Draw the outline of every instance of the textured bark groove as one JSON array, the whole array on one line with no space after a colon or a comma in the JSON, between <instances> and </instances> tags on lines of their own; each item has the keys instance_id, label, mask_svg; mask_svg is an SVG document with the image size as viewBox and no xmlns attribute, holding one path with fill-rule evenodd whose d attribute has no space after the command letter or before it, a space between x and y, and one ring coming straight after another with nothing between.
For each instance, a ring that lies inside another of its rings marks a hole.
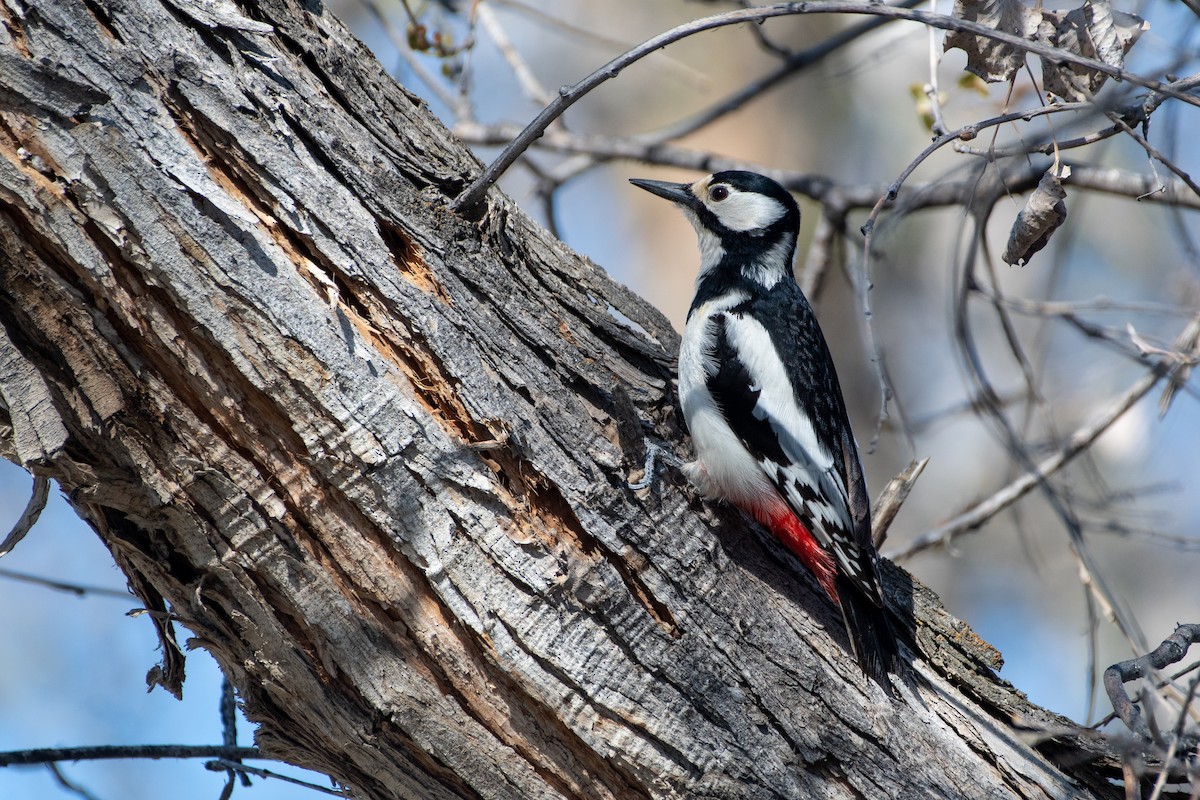
<instances>
[{"instance_id":1,"label":"textured bark groove","mask_svg":"<svg viewBox=\"0 0 1200 800\"><path fill-rule=\"evenodd\" d=\"M167 641L178 624L230 674L267 753L330 774L365 798L959 797L970 787L990 797L1106 796L1105 773L1056 766L1097 748L1065 735L1038 752L1007 728L1011 716L1062 726L990 673L995 658L901 570L886 570L892 599L912 605L930 665L919 695L894 704L857 672L835 612L786 555L728 510L705 507L669 468L650 491L632 492L626 479L642 467L643 435L685 450L671 395L676 336L662 317L495 194L475 219L458 218L445 207L480 165L323 10L279 0L243 6L130 0L97 5L38 0L0 10L9 38L0 49L0 453L58 482L111 549ZM170 644L158 681L177 690L182 668Z\"/></svg>"}]
</instances>

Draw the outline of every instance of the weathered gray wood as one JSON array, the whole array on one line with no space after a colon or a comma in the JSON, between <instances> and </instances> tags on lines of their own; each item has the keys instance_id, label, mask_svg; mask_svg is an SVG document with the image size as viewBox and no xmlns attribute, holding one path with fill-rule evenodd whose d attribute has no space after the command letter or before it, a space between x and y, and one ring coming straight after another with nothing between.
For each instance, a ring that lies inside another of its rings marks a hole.
<instances>
[{"instance_id":1,"label":"weathered gray wood","mask_svg":"<svg viewBox=\"0 0 1200 800\"><path fill-rule=\"evenodd\" d=\"M445 210L480 165L325 12L285 0L253 4L41 1L4 5L0 84L0 369L37 380L0 380L0 453L60 482L81 514L96 528L149 607L169 610L230 675L268 753L333 776L365 798L1082 797L1104 792L1104 772L1090 765L1066 775L1006 726L1010 714L1039 725L1064 725L988 674L990 651L899 570L888 569L892 599L915 606L929 683L893 702L856 672L835 612L783 552L726 510L705 508L670 469L652 491L633 493L625 480L641 466L640 418L672 449L686 448L673 410L672 375L676 336L661 315L552 238L498 194L474 220ZM1062 736L1043 750L1069 764L1085 744ZM169 661L152 677L177 690L183 666L168 646Z\"/></svg>"}]
</instances>

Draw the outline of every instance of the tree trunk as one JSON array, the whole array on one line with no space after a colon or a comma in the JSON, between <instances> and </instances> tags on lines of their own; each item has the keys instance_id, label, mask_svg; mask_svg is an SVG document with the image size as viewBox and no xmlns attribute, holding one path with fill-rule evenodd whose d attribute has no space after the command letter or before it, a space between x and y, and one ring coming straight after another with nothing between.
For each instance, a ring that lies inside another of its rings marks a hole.
<instances>
[{"instance_id":1,"label":"tree trunk","mask_svg":"<svg viewBox=\"0 0 1200 800\"><path fill-rule=\"evenodd\" d=\"M856 671L836 612L784 551L734 513L705 506L671 468L646 492L626 486L642 467L646 437L685 450L671 383L677 336L660 314L555 240L497 192L469 219L445 208L481 165L318 4L276 0L239 8L228 0L42 0L5 3L0 71L0 454L57 481L114 554L168 645L151 679L178 693L184 673L171 633L177 623L229 673L266 753L326 774L367 798L1108 797L1112 761L1079 763L1093 745L1065 735L1031 749L1007 724L1065 726L990 674L994 653L897 568L886 570L892 602L912 608L924 654L920 678L893 701Z\"/></svg>"}]
</instances>

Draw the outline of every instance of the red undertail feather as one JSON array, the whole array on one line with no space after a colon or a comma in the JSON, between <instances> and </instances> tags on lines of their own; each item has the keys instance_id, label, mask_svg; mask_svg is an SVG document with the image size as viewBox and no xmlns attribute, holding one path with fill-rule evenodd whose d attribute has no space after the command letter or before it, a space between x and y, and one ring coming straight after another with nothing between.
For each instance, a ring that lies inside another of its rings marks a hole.
<instances>
[{"instance_id":1,"label":"red undertail feather","mask_svg":"<svg viewBox=\"0 0 1200 800\"><path fill-rule=\"evenodd\" d=\"M781 499L743 506L797 557L814 576L833 602L840 608L855 658L863 671L889 694L895 696L887 673L901 674L903 665L896 638L884 608L877 605L858 587L846 577L839 577L832 555L822 548L809 529L782 500Z\"/></svg>"},{"instance_id":2,"label":"red undertail feather","mask_svg":"<svg viewBox=\"0 0 1200 800\"><path fill-rule=\"evenodd\" d=\"M822 548L808 528L787 505L781 502L752 507L751 513L763 524L807 567L834 603L840 605L840 598L835 584L836 570L832 556Z\"/></svg>"}]
</instances>

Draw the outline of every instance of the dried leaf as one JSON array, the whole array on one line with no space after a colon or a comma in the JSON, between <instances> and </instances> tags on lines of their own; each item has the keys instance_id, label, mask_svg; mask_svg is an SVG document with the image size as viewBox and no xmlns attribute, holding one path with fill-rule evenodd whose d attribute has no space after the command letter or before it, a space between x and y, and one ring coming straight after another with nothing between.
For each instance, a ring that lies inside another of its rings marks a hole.
<instances>
[{"instance_id":1,"label":"dried leaf","mask_svg":"<svg viewBox=\"0 0 1200 800\"><path fill-rule=\"evenodd\" d=\"M1002 258L1007 264L1024 266L1034 253L1046 246L1051 235L1065 221L1067 214L1065 202L1066 194L1061 184L1070 174L1070 168L1063 164L1058 175L1052 167L1042 177L1037 188L1030 197L1025 206L1018 214L1013 226Z\"/></svg>"},{"instance_id":2,"label":"dried leaf","mask_svg":"<svg viewBox=\"0 0 1200 800\"><path fill-rule=\"evenodd\" d=\"M1124 57L1143 32L1149 29L1149 23L1134 15L1112 9L1109 0L1087 0L1082 6L1068 12L1056 11L1042 11L1043 21L1038 37L1055 47L1120 68L1124 63ZM1090 99L1109 78L1103 73L1073 65L1049 63L1043 59L1042 69L1044 90L1071 102Z\"/></svg>"},{"instance_id":3,"label":"dried leaf","mask_svg":"<svg viewBox=\"0 0 1200 800\"><path fill-rule=\"evenodd\" d=\"M1008 81L1025 64L1025 52L989 38L952 30L945 37L943 50L958 48L967 53L967 70L988 82ZM978 23L1000 31L1032 39L1041 21L1041 15L1036 11L1026 7L1022 0L955 0L953 16L960 19Z\"/></svg>"}]
</instances>

